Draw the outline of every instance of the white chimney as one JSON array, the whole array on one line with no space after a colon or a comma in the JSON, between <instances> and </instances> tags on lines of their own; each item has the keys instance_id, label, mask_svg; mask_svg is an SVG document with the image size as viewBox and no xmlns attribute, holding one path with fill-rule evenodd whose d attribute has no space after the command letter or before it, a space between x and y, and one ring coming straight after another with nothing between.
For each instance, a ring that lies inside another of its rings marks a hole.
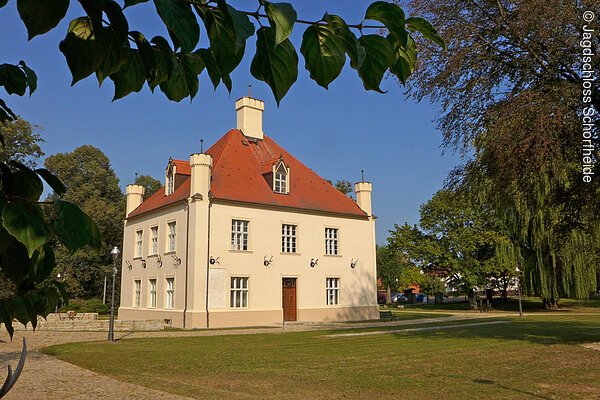
<instances>
[{"instance_id":1,"label":"white chimney","mask_svg":"<svg viewBox=\"0 0 600 400\"><path fill-rule=\"evenodd\" d=\"M195 153L190 156L191 178L190 197L200 193L204 199L208 200L208 193L210 192L211 184L212 155L203 153Z\"/></svg>"},{"instance_id":2,"label":"white chimney","mask_svg":"<svg viewBox=\"0 0 600 400\"><path fill-rule=\"evenodd\" d=\"M263 139L262 116L264 109L264 102L260 100L249 97L243 97L236 101L237 123L237 129L241 130L246 137L258 139Z\"/></svg>"},{"instance_id":3,"label":"white chimney","mask_svg":"<svg viewBox=\"0 0 600 400\"><path fill-rule=\"evenodd\" d=\"M371 193L372 195L372 183L362 181L364 182L359 182L355 184L356 201L358 205L367 215L372 216Z\"/></svg>"},{"instance_id":4,"label":"white chimney","mask_svg":"<svg viewBox=\"0 0 600 400\"><path fill-rule=\"evenodd\" d=\"M126 216L128 215L139 206L142 204L145 190L143 186L134 184L126 185Z\"/></svg>"}]
</instances>

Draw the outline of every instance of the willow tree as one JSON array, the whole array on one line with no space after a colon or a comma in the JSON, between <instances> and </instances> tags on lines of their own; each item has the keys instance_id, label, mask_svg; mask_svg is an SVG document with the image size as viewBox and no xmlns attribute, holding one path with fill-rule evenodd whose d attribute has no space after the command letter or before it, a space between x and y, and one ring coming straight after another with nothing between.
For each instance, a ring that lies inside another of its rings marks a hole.
<instances>
[{"instance_id":1,"label":"willow tree","mask_svg":"<svg viewBox=\"0 0 600 400\"><path fill-rule=\"evenodd\" d=\"M440 0L412 0L409 7L433 23L447 42L447 52L441 52L426 43L419 54L430 62L418 66L413 80L407 83L410 93L418 99L428 98L440 104L443 111L438 121L446 146L475 154L459 176L495 207L509 229L511 241L506 243L504 256L522 266L526 286L530 292L541 296L548 307L554 307L562 296L584 298L596 288L598 265L598 220L600 205L598 151L600 147L598 126L600 105L599 70L589 67L600 65L599 37L590 32L597 26L581 18L585 11L597 11L597 3L592 1L532 0L460 0L450 3Z\"/></svg>"}]
</instances>

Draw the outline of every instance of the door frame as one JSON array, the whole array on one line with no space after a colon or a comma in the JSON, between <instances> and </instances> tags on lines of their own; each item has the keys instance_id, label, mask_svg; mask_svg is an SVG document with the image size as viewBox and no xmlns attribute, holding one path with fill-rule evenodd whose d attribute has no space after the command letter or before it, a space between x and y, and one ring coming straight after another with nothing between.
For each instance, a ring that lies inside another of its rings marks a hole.
<instances>
[{"instance_id":1,"label":"door frame","mask_svg":"<svg viewBox=\"0 0 600 400\"><path fill-rule=\"evenodd\" d=\"M290 322L297 321L298 319L298 277L294 276L282 276L281 279L282 306L282 318L283 322ZM284 281L287 279L293 279L294 283L293 289L294 291L294 299L295 301L294 308L295 320L286 320L285 318L286 314L284 306Z\"/></svg>"}]
</instances>

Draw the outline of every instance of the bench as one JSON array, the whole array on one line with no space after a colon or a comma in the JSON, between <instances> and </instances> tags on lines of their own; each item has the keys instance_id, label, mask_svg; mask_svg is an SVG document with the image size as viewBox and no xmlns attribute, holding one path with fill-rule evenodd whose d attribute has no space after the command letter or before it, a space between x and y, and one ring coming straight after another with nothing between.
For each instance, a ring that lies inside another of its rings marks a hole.
<instances>
[{"instance_id":1,"label":"bench","mask_svg":"<svg viewBox=\"0 0 600 400\"><path fill-rule=\"evenodd\" d=\"M389 321L394 321L396 320L396 316L390 311L381 311L379 312L380 316L380 321L384 322Z\"/></svg>"}]
</instances>

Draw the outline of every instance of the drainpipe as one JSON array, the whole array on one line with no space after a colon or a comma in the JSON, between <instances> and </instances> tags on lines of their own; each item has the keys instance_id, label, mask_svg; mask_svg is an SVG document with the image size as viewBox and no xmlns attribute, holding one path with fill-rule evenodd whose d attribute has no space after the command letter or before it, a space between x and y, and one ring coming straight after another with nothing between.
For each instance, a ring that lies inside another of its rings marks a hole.
<instances>
[{"instance_id":1,"label":"drainpipe","mask_svg":"<svg viewBox=\"0 0 600 400\"><path fill-rule=\"evenodd\" d=\"M187 199L185 200L187 211L186 236L186 242L185 255L186 259L185 264L185 294L184 298L183 321L183 328L186 329L186 317L188 302L188 277L189 255L189 237L190 229L189 231L190 219L190 207L191 199Z\"/></svg>"},{"instance_id":2,"label":"drainpipe","mask_svg":"<svg viewBox=\"0 0 600 400\"><path fill-rule=\"evenodd\" d=\"M207 250L206 273L206 295L205 299L206 319L206 325L208 329L210 327L209 312L209 304L208 306L209 298L209 279L210 257L210 243L211 221L211 208L212 204L211 199L211 195L209 192L208 199L209 202L208 207L208 212L207 225L208 229L207 240Z\"/></svg>"}]
</instances>

